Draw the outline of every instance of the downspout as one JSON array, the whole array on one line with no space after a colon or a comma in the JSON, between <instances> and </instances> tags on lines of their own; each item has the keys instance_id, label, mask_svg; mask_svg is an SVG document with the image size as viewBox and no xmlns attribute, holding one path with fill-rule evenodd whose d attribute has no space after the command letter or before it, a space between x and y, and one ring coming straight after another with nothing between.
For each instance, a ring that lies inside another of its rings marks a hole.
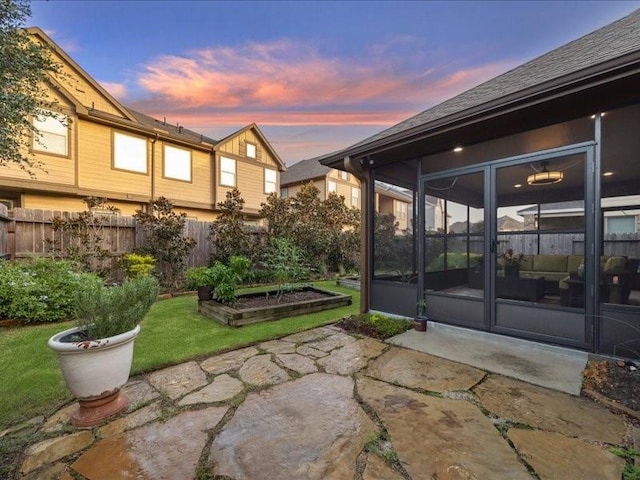
<instances>
[{"instance_id":1,"label":"downspout","mask_svg":"<svg viewBox=\"0 0 640 480\"><path fill-rule=\"evenodd\" d=\"M151 183L150 187L151 189L151 193L150 198L152 202L155 200L155 145L159 137L159 133L155 133L155 137L150 139L151 145L152 146L151 153Z\"/></svg>"},{"instance_id":2,"label":"downspout","mask_svg":"<svg viewBox=\"0 0 640 480\"><path fill-rule=\"evenodd\" d=\"M370 286L372 249L370 248L371 244L369 238L373 233L371 219L369 213L372 207L371 202L372 198L371 171L364 168L362 161L354 159L350 157L344 157L344 167L346 171L352 174L360 181L361 193L361 210L360 221L361 225L360 240L360 313L367 313L370 308Z\"/></svg>"}]
</instances>

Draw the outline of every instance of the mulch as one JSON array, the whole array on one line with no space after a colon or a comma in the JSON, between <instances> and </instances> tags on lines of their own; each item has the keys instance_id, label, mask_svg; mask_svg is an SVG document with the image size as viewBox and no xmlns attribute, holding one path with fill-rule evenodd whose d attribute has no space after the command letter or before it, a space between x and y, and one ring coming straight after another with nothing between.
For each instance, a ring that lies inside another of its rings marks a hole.
<instances>
[{"instance_id":1,"label":"mulch","mask_svg":"<svg viewBox=\"0 0 640 480\"><path fill-rule=\"evenodd\" d=\"M606 361L589 361L584 371L583 392L588 396L604 403L608 400L610 407L623 406L621 410L624 414L626 409L635 413L634 417L640 420L640 364L622 361L604 360Z\"/></svg>"},{"instance_id":2,"label":"mulch","mask_svg":"<svg viewBox=\"0 0 640 480\"><path fill-rule=\"evenodd\" d=\"M279 300L275 294L273 294L238 298L234 308L239 310L275 306L296 302L307 301L325 298L330 295L325 294L315 291L293 291L291 292L285 292Z\"/></svg>"}]
</instances>

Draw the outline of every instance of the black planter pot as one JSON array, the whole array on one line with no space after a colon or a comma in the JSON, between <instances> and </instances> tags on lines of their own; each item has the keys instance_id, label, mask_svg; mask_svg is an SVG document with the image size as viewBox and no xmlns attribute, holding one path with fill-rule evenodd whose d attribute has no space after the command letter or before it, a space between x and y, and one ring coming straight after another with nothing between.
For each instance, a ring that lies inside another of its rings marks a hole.
<instances>
[{"instance_id":1,"label":"black planter pot","mask_svg":"<svg viewBox=\"0 0 640 480\"><path fill-rule=\"evenodd\" d=\"M413 322L414 328L415 331L426 332L427 330L427 321L428 321L427 317L421 316L419 316L414 318Z\"/></svg>"},{"instance_id":2,"label":"black planter pot","mask_svg":"<svg viewBox=\"0 0 640 480\"><path fill-rule=\"evenodd\" d=\"M199 287L197 290L198 296L198 300L201 301L209 301L213 299L212 294L212 288L207 286L203 287Z\"/></svg>"},{"instance_id":3,"label":"black planter pot","mask_svg":"<svg viewBox=\"0 0 640 480\"><path fill-rule=\"evenodd\" d=\"M505 265L504 267L504 271L505 277L519 277L519 270L517 266L513 265Z\"/></svg>"}]
</instances>

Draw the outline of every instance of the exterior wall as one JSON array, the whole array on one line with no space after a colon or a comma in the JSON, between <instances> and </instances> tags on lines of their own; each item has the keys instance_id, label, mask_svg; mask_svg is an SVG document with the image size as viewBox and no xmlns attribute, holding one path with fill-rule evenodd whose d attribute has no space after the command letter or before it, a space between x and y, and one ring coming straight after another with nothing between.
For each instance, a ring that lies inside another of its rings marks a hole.
<instances>
[{"instance_id":1,"label":"exterior wall","mask_svg":"<svg viewBox=\"0 0 640 480\"><path fill-rule=\"evenodd\" d=\"M348 172L346 181L342 176L345 173L335 169L331 169L327 175L325 183L326 192L324 198L326 199L329 193L329 181L335 181L337 188L336 192L339 196L343 196L345 200L345 204L349 207L353 206L359 209L361 208L361 193L359 197L359 201L357 205L352 205L352 188L360 188L360 181L353 175Z\"/></svg>"},{"instance_id":2,"label":"exterior wall","mask_svg":"<svg viewBox=\"0 0 640 480\"><path fill-rule=\"evenodd\" d=\"M296 184L292 184L285 186L288 190L288 197L291 198L295 196L299 192L300 192L303 186L309 183L313 183L314 186L319 189L320 193L320 198L324 200L327 195L327 183L324 177L320 179L311 180Z\"/></svg>"},{"instance_id":3,"label":"exterior wall","mask_svg":"<svg viewBox=\"0 0 640 480\"><path fill-rule=\"evenodd\" d=\"M277 169L278 163L269 153L267 148L262 143L253 130L249 129L248 130L241 132L224 143L217 146L217 149L222 155L241 158L259 162ZM248 142L256 145L256 159L249 159L246 155L246 143Z\"/></svg>"}]
</instances>

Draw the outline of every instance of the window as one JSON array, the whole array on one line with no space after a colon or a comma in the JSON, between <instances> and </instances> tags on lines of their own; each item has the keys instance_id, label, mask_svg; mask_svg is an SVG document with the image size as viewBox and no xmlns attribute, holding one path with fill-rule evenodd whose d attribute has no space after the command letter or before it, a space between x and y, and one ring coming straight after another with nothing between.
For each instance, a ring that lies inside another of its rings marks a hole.
<instances>
[{"instance_id":1,"label":"window","mask_svg":"<svg viewBox=\"0 0 640 480\"><path fill-rule=\"evenodd\" d=\"M264 172L264 191L268 194L276 191L277 178L277 174L275 170L265 169Z\"/></svg>"},{"instance_id":2,"label":"window","mask_svg":"<svg viewBox=\"0 0 640 480\"><path fill-rule=\"evenodd\" d=\"M287 187L283 187L282 189L281 187L280 194L281 198L288 198L289 194L288 189Z\"/></svg>"},{"instance_id":3,"label":"window","mask_svg":"<svg viewBox=\"0 0 640 480\"><path fill-rule=\"evenodd\" d=\"M114 144L113 149L113 168L147 174L147 144L146 139L123 134L122 133L114 132L113 140Z\"/></svg>"},{"instance_id":4,"label":"window","mask_svg":"<svg viewBox=\"0 0 640 480\"><path fill-rule=\"evenodd\" d=\"M33 141L33 150L42 151L48 153L66 156L68 155L68 127L64 124L68 121L66 116L58 114L57 117L43 116L36 116L33 121L33 126L38 130L39 134L35 134ZM53 112L47 112L48 115Z\"/></svg>"},{"instance_id":5,"label":"window","mask_svg":"<svg viewBox=\"0 0 640 480\"><path fill-rule=\"evenodd\" d=\"M359 208L360 204L360 189L356 187L352 187L351 194L351 206L354 207Z\"/></svg>"},{"instance_id":6,"label":"window","mask_svg":"<svg viewBox=\"0 0 640 480\"><path fill-rule=\"evenodd\" d=\"M235 187L236 185L236 160L225 157L221 157L220 168L220 185L224 186Z\"/></svg>"},{"instance_id":7,"label":"window","mask_svg":"<svg viewBox=\"0 0 640 480\"><path fill-rule=\"evenodd\" d=\"M250 158L254 158L255 159L257 155L257 149L256 145L248 142L246 144L246 156Z\"/></svg>"},{"instance_id":8,"label":"window","mask_svg":"<svg viewBox=\"0 0 640 480\"><path fill-rule=\"evenodd\" d=\"M604 233L611 234L636 233L636 216L626 215L624 216L611 216L605 217L606 223L606 229Z\"/></svg>"},{"instance_id":9,"label":"window","mask_svg":"<svg viewBox=\"0 0 640 480\"><path fill-rule=\"evenodd\" d=\"M402 220L406 220L407 216L407 204L406 204L402 202L397 202L397 215L398 219Z\"/></svg>"},{"instance_id":10,"label":"window","mask_svg":"<svg viewBox=\"0 0 640 480\"><path fill-rule=\"evenodd\" d=\"M178 148L168 145L164 145L164 177L174 179L190 182L192 180L191 151Z\"/></svg>"},{"instance_id":11,"label":"window","mask_svg":"<svg viewBox=\"0 0 640 480\"><path fill-rule=\"evenodd\" d=\"M337 193L337 183L334 181L333 180L329 180L328 183L328 192L331 193Z\"/></svg>"},{"instance_id":12,"label":"window","mask_svg":"<svg viewBox=\"0 0 640 480\"><path fill-rule=\"evenodd\" d=\"M340 171L340 178L343 180L348 181L349 179L349 173L344 171Z\"/></svg>"}]
</instances>

